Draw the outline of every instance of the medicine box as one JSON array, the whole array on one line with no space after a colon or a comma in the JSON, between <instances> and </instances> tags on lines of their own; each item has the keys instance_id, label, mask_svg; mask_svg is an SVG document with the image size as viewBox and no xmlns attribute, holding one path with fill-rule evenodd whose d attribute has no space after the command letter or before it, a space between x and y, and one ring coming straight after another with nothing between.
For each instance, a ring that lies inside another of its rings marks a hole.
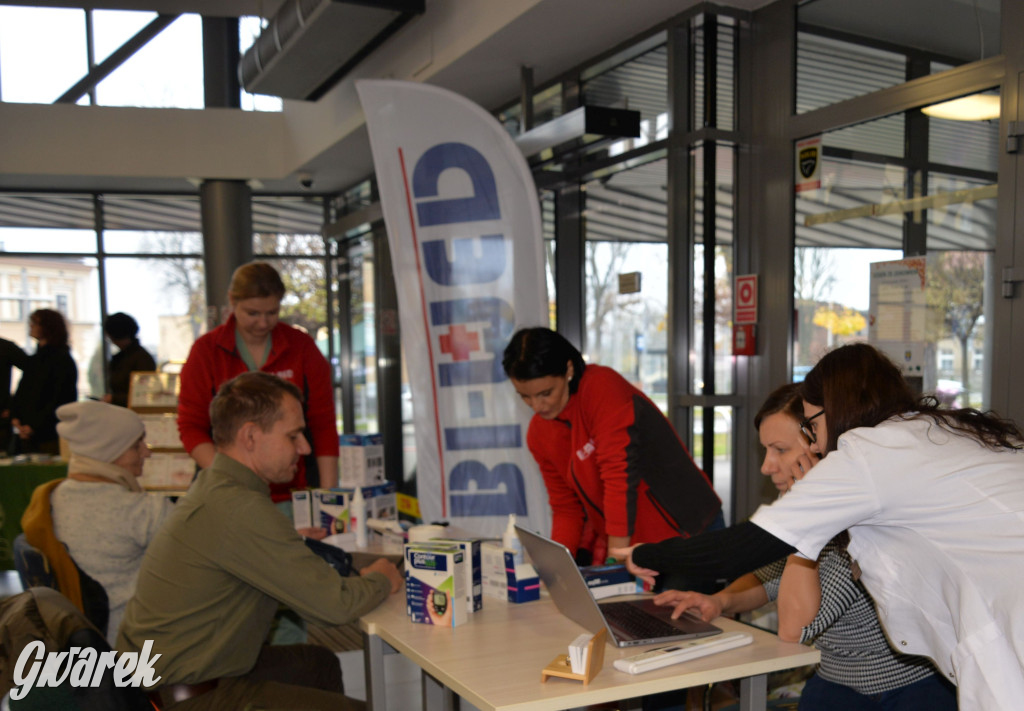
<instances>
[{"instance_id":1,"label":"medicine box","mask_svg":"<svg viewBox=\"0 0 1024 711\"><path fill-rule=\"evenodd\" d=\"M540 580L538 574L531 564L523 563L515 563L515 551L506 550L504 554L506 566L507 592L508 602L520 603L538 600L540 596Z\"/></svg>"},{"instance_id":2,"label":"medicine box","mask_svg":"<svg viewBox=\"0 0 1024 711\"><path fill-rule=\"evenodd\" d=\"M483 588L484 595L517 603L538 599L540 582L538 574L532 566L523 563L515 564L516 550L503 548L500 541L487 540L481 543L481 564Z\"/></svg>"},{"instance_id":3,"label":"medicine box","mask_svg":"<svg viewBox=\"0 0 1024 711\"><path fill-rule=\"evenodd\" d=\"M326 528L329 535L347 532L349 527L349 507L351 496L350 492L334 489L315 489L311 491L312 507L312 518L315 526Z\"/></svg>"},{"instance_id":4,"label":"medicine box","mask_svg":"<svg viewBox=\"0 0 1024 711\"><path fill-rule=\"evenodd\" d=\"M466 553L458 546L413 543L407 545L405 553L406 563L406 586L407 608L411 621L418 623L453 627L465 623L468 615L465 584Z\"/></svg>"},{"instance_id":5,"label":"medicine box","mask_svg":"<svg viewBox=\"0 0 1024 711\"><path fill-rule=\"evenodd\" d=\"M466 588L467 612L472 613L482 609L482 590L481 547L482 539L476 538L435 538L430 542L458 546L466 555L467 563L464 567L466 576L465 584Z\"/></svg>"},{"instance_id":6,"label":"medicine box","mask_svg":"<svg viewBox=\"0 0 1024 711\"><path fill-rule=\"evenodd\" d=\"M339 436L339 481L341 488L349 488L370 486L385 483L383 444L381 434L344 434Z\"/></svg>"},{"instance_id":7,"label":"medicine box","mask_svg":"<svg viewBox=\"0 0 1024 711\"><path fill-rule=\"evenodd\" d=\"M642 592L642 587L638 587L637 580L626 568L624 564L607 564L581 567L580 570L594 598L598 600L617 595L630 594Z\"/></svg>"},{"instance_id":8,"label":"medicine box","mask_svg":"<svg viewBox=\"0 0 1024 711\"><path fill-rule=\"evenodd\" d=\"M504 555L506 551L502 546L500 541L487 540L481 543L481 573L484 595L503 600L507 600L507 594L508 585Z\"/></svg>"},{"instance_id":9,"label":"medicine box","mask_svg":"<svg viewBox=\"0 0 1024 711\"><path fill-rule=\"evenodd\" d=\"M312 496L311 491L307 489L301 490L292 490L292 499L293 523L296 529L308 528L313 527L312 508Z\"/></svg>"}]
</instances>

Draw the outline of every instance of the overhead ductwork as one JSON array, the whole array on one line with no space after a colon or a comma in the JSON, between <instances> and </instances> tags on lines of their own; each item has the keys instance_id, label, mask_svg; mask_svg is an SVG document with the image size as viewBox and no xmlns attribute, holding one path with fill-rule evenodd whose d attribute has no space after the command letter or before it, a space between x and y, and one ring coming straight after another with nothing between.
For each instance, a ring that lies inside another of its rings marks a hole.
<instances>
[{"instance_id":1,"label":"overhead ductwork","mask_svg":"<svg viewBox=\"0 0 1024 711\"><path fill-rule=\"evenodd\" d=\"M239 67L240 82L249 93L315 101L338 82L354 67L403 25L416 15L424 13L424 0L286 0L241 60Z\"/></svg>"}]
</instances>

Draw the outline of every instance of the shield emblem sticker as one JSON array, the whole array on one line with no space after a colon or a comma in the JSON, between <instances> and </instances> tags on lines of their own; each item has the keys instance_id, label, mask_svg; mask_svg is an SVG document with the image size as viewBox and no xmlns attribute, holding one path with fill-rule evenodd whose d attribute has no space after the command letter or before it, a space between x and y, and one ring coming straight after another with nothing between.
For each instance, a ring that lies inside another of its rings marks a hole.
<instances>
[{"instance_id":1,"label":"shield emblem sticker","mask_svg":"<svg viewBox=\"0 0 1024 711\"><path fill-rule=\"evenodd\" d=\"M799 168L801 175L804 179L808 179L816 173L819 157L819 146L815 145L800 149L799 156Z\"/></svg>"}]
</instances>

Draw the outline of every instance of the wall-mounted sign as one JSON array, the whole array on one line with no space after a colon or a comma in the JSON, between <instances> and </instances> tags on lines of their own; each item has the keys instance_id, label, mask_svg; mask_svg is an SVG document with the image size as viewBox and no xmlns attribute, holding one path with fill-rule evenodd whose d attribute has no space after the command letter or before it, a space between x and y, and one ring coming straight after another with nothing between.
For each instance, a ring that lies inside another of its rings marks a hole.
<instances>
[{"instance_id":1,"label":"wall-mounted sign","mask_svg":"<svg viewBox=\"0 0 1024 711\"><path fill-rule=\"evenodd\" d=\"M820 135L795 142L795 164L796 168L795 185L796 192L820 189L821 184L822 140Z\"/></svg>"},{"instance_id":2,"label":"wall-mounted sign","mask_svg":"<svg viewBox=\"0 0 1024 711\"><path fill-rule=\"evenodd\" d=\"M756 324L758 313L757 282L757 274L750 275L735 276L734 307L734 325Z\"/></svg>"}]
</instances>

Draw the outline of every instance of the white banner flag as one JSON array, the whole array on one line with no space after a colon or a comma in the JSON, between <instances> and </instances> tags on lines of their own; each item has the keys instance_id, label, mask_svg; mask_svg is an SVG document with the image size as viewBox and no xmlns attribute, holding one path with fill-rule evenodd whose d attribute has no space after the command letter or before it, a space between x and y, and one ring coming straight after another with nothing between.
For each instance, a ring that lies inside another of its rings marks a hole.
<instances>
[{"instance_id":1,"label":"white banner flag","mask_svg":"<svg viewBox=\"0 0 1024 711\"><path fill-rule=\"evenodd\" d=\"M480 535L499 535L511 512L524 524L547 535L550 530L550 514L545 487L525 442L531 411L522 404L505 375L501 363L503 350L517 327L546 325L548 311L538 196L526 162L501 125L475 103L446 90L415 82L362 80L356 85L365 113L398 290L403 345L413 394L417 456L417 489L424 521L445 520Z\"/></svg>"}]
</instances>

